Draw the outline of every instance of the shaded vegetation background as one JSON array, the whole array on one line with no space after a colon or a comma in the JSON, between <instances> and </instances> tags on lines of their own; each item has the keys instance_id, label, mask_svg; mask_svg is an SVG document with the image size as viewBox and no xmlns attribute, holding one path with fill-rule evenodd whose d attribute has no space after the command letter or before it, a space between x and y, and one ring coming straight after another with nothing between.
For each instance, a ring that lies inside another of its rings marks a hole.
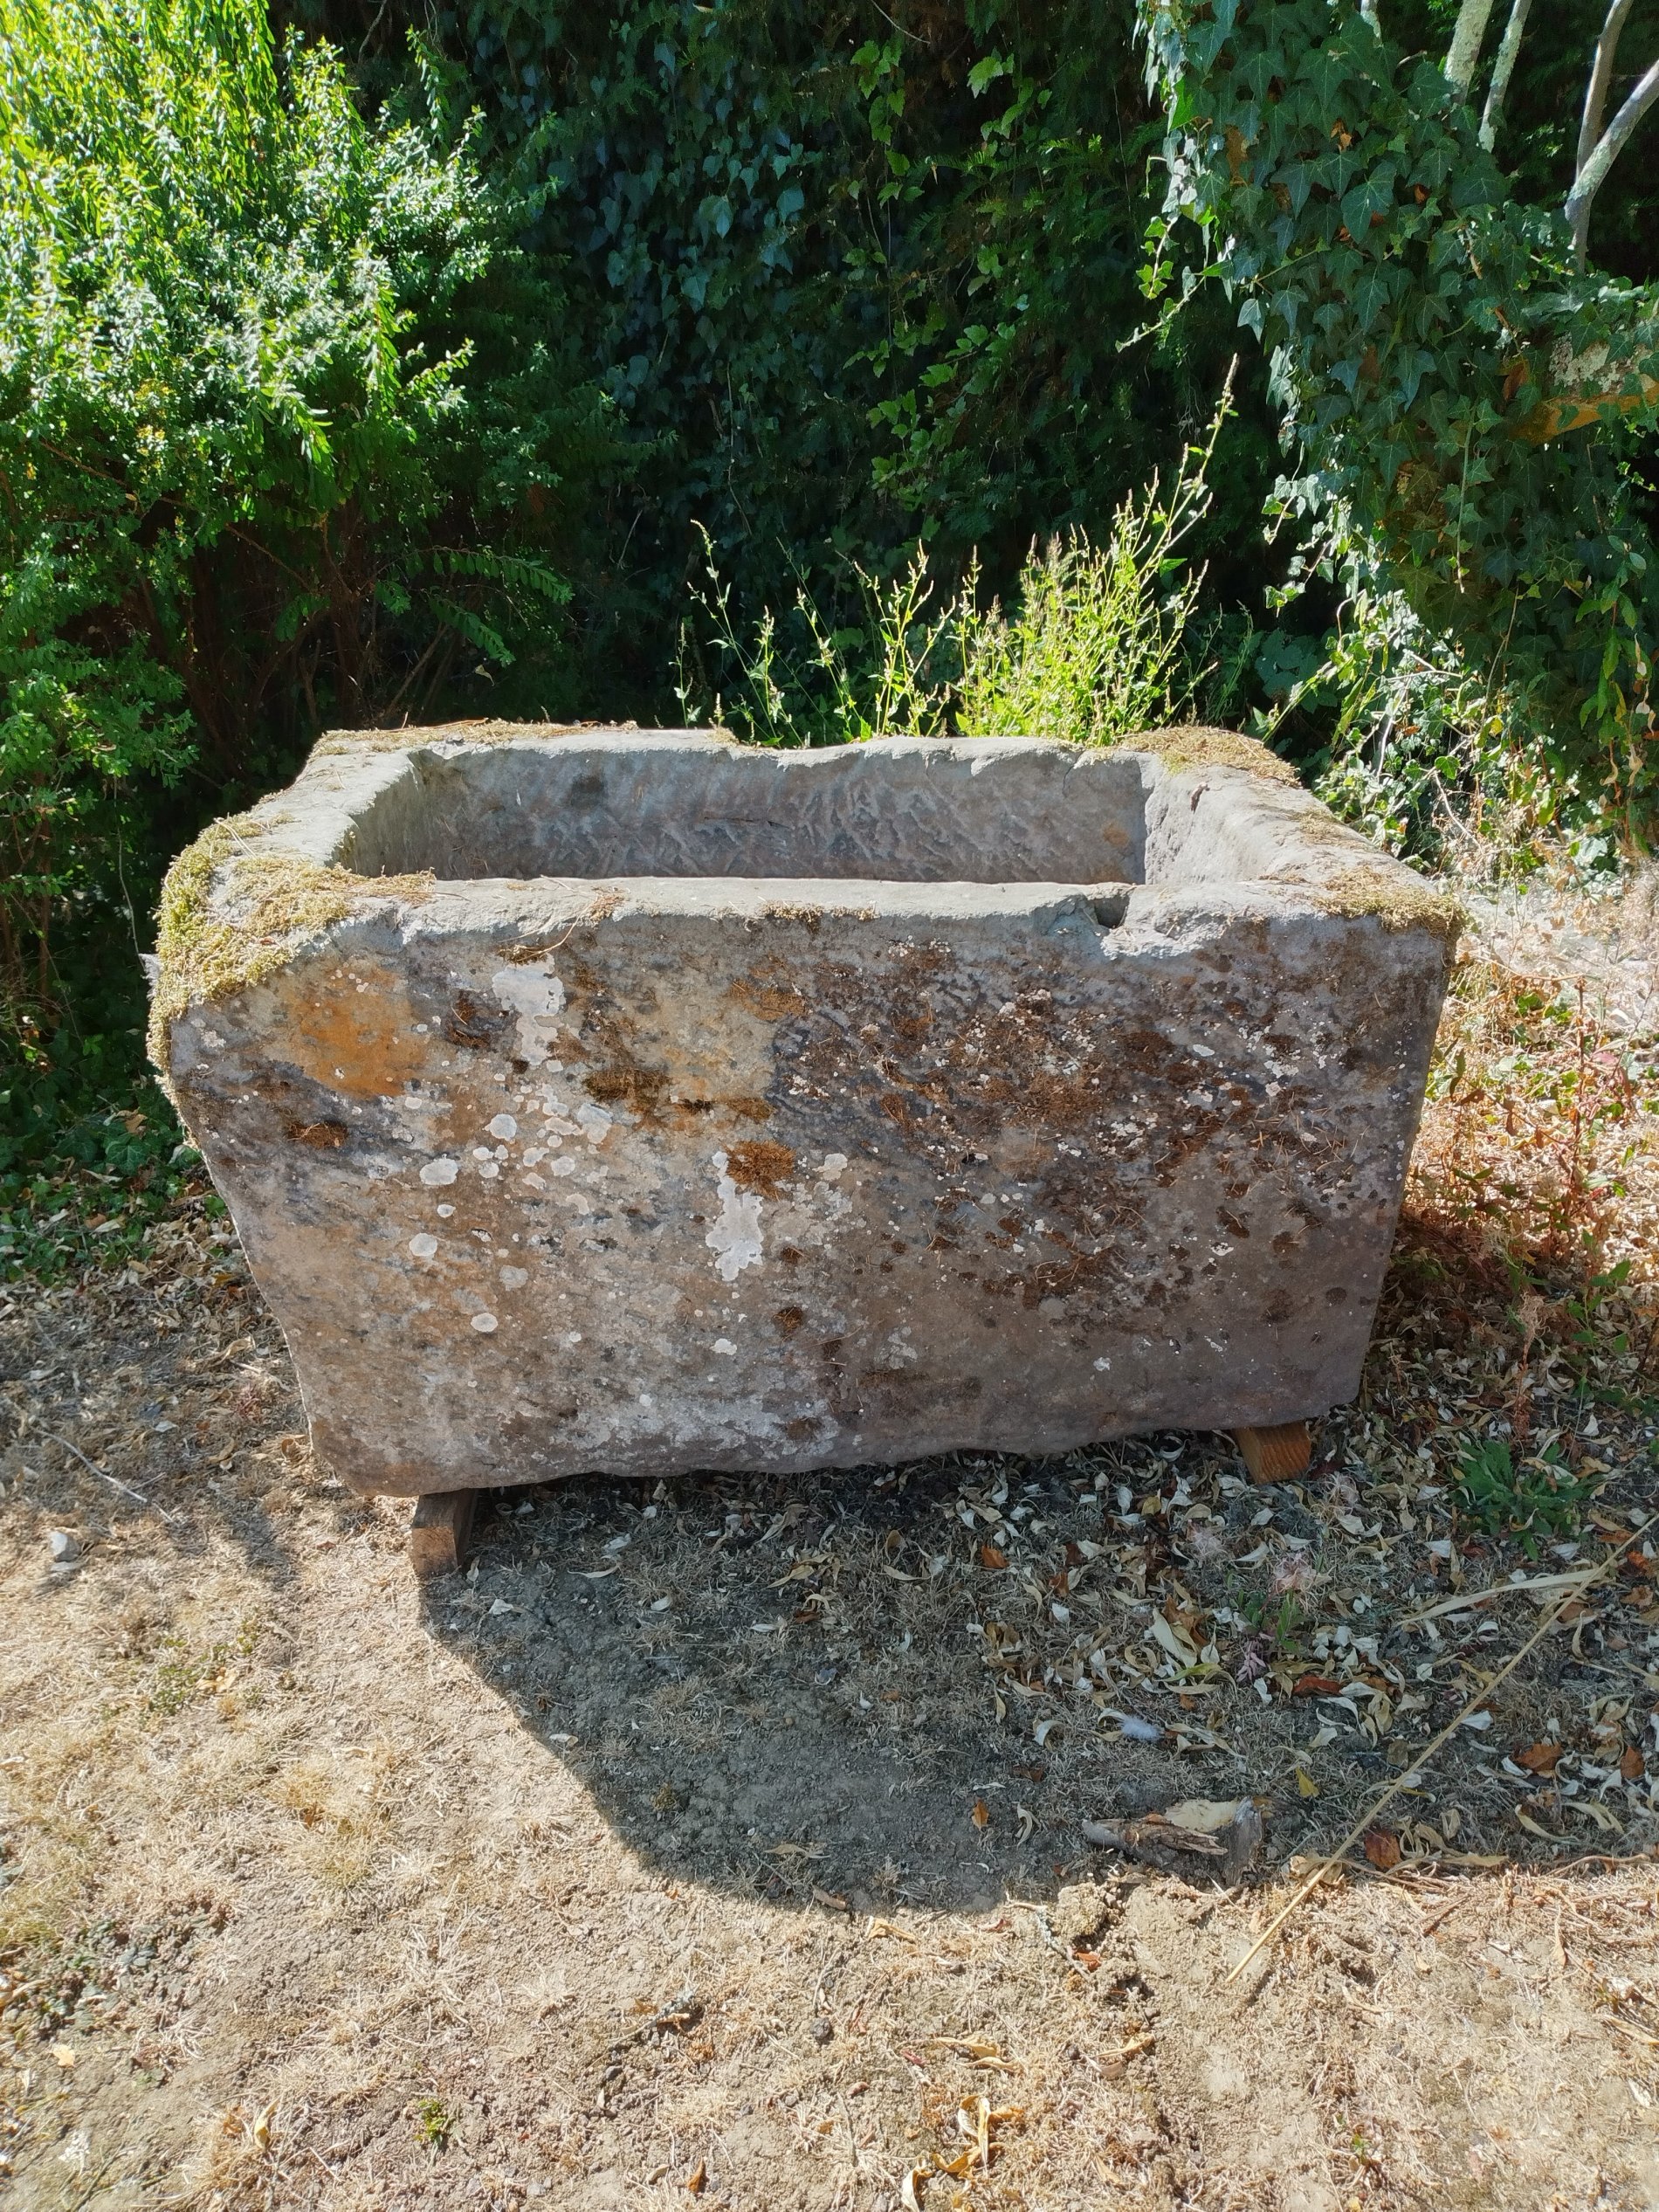
<instances>
[{"instance_id":1,"label":"shaded vegetation background","mask_svg":"<svg viewBox=\"0 0 1659 2212\"><path fill-rule=\"evenodd\" d=\"M862 0L811 10L775 0L629 0L602 10L556 0L273 0L265 121L325 179L351 178L356 231L382 257L395 391L374 389L375 348L352 325L358 241L320 216L309 253L318 285L266 300L267 329L302 328L286 373L301 415L368 424L378 408L396 435L319 482L300 424L285 452L255 373L218 410L210 465L126 503L146 558L167 522L190 534L170 613L143 633L150 659L177 679L144 727L169 716L168 743L104 779L77 834L68 914L0 1037L0 1208L41 1209L72 1162L121 1184L176 1175L177 1131L141 1068L140 949L166 858L203 821L291 775L321 726L469 713L675 718L683 632L706 533L740 622L805 589L831 621L857 622L853 571L896 576L920 540L947 588L977 555L981 594L1008 596L1033 540L1076 527L1104 541L1119 503L1202 434L1236 353L1235 415L1222 426L1194 562L1208 564L1194 624L1194 661L1229 671L1231 714L1269 706L1319 665L1339 589L1318 575L1286 610L1270 605L1294 547L1264 536L1263 503L1284 463L1263 360L1214 285L1154 334L1141 278L1147 223L1163 200L1162 117L1147 95L1131 0ZM1558 10L1531 24L1501 150L1542 200L1566 191L1590 28ZM1627 157L1597 206L1597 260L1642 278L1656 209L1646 164ZM1317 770L1343 710L1327 687L1282 721L1277 742ZM259 181L219 211L231 265L286 218ZM1443 53L1454 9L1415 0L1387 9L1393 36ZM258 410L269 453L242 506L224 490L238 438ZM213 37L251 37L249 0L191 0ZM1639 0L1625 36L1644 57L1659 38L1659 0ZM340 345L313 344L318 290L334 300ZM195 279L177 293L179 348L204 296ZM423 379L446 361L449 384L421 424ZM159 0L110 0L149 23L179 13ZM13 37L30 9L7 0Z\"/></svg>"}]
</instances>

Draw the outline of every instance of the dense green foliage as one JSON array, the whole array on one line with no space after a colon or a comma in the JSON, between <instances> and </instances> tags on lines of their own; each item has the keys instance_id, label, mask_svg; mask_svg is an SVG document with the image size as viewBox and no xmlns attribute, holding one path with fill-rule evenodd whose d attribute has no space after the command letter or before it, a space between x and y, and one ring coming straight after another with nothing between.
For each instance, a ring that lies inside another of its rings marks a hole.
<instances>
[{"instance_id":1,"label":"dense green foliage","mask_svg":"<svg viewBox=\"0 0 1659 2212\"><path fill-rule=\"evenodd\" d=\"M1659 587L1640 472L1659 392L1659 297L1649 285L1576 269L1559 203L1540 204L1481 142L1477 113L1449 82L1438 52L1409 52L1357 5L1316 0L1179 0L1145 10L1152 72L1169 109L1167 218L1159 251L1185 263L1186 286L1216 277L1271 354L1272 386L1297 465L1278 501L1304 527L1308 553L1399 592L1428 631L1455 637L1468 663L1533 698L1556 775L1607 788L1638 823L1659 800L1651 661Z\"/></svg>"},{"instance_id":2,"label":"dense green foliage","mask_svg":"<svg viewBox=\"0 0 1659 2212\"><path fill-rule=\"evenodd\" d=\"M351 49L371 90L395 84L404 29L427 29L506 153L533 152L557 186L537 235L570 269L570 309L638 459L607 518L605 563L589 603L596 711L616 710L618 681L659 710L704 527L746 622L766 603L789 609L796 579L836 618L859 614L854 568L891 577L924 541L936 575L953 584L976 553L987 590L1007 596L1034 541L1080 527L1104 539L1115 507L1207 424L1237 339L1219 295L1160 347L1129 344L1146 315L1138 277L1160 119L1142 83L1131 0L975 0L951 7L846 0L810 10L784 0L628 0L601 9L556 0L293 1L293 18ZM1256 387L1226 434L1210 535L1213 585L1228 600L1260 591L1256 519L1277 460L1258 369Z\"/></svg>"},{"instance_id":3,"label":"dense green foliage","mask_svg":"<svg viewBox=\"0 0 1659 2212\"><path fill-rule=\"evenodd\" d=\"M552 291L516 240L540 203L484 183L467 148L414 102L366 127L339 63L325 51L274 52L262 10L226 0L0 0L0 1012L13 1031L12 1141L30 1118L48 1121L99 1053L123 1058L100 1026L100 992L74 989L77 969L136 968L134 937L170 830L290 767L324 717L355 722L429 706L452 662L506 664L525 643L546 661L568 584L556 562L566 473L597 444L596 397L581 396L561 342Z\"/></svg>"}]
</instances>

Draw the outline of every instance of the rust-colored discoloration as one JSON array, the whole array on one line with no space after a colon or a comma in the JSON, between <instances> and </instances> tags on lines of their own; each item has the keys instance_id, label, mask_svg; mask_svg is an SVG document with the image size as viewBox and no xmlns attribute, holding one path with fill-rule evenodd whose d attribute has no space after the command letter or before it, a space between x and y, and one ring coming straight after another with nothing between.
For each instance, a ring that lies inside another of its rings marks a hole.
<instances>
[{"instance_id":1,"label":"rust-colored discoloration","mask_svg":"<svg viewBox=\"0 0 1659 2212\"><path fill-rule=\"evenodd\" d=\"M414 1033L415 1017L403 977L377 961L354 960L335 982L331 976L327 996L301 1002L298 991L291 991L290 1030L285 1057L301 1072L328 1091L363 1099L375 1099L399 1090L424 1069L428 1055L427 1041Z\"/></svg>"},{"instance_id":2,"label":"rust-colored discoloration","mask_svg":"<svg viewBox=\"0 0 1659 2212\"><path fill-rule=\"evenodd\" d=\"M664 1070L628 1064L596 1067L582 1078L583 1087L595 1100L603 1105L622 1105L644 1121L657 1120L668 1089L668 1075Z\"/></svg>"},{"instance_id":3,"label":"rust-colored discoloration","mask_svg":"<svg viewBox=\"0 0 1659 2212\"><path fill-rule=\"evenodd\" d=\"M780 1187L795 1173L795 1155L788 1147L764 1140L745 1140L733 1144L727 1152L727 1172L738 1188L774 1199L780 1196Z\"/></svg>"},{"instance_id":4,"label":"rust-colored discoloration","mask_svg":"<svg viewBox=\"0 0 1659 2212\"><path fill-rule=\"evenodd\" d=\"M763 1020L776 1023L804 1011L807 1001L781 960L774 957L759 964L731 985L728 996L747 1011Z\"/></svg>"},{"instance_id":5,"label":"rust-colored discoloration","mask_svg":"<svg viewBox=\"0 0 1659 2212\"><path fill-rule=\"evenodd\" d=\"M774 1325L785 1338L792 1336L803 1326L806 1317L804 1310L797 1306L786 1306L777 1310L774 1316Z\"/></svg>"}]
</instances>

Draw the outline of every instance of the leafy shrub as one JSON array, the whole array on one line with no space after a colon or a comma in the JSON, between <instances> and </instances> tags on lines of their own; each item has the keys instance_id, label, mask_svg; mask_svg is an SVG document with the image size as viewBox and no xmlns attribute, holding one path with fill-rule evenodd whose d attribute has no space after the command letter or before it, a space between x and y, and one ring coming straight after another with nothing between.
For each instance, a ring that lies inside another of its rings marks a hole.
<instances>
[{"instance_id":1,"label":"leafy shrub","mask_svg":"<svg viewBox=\"0 0 1659 2212\"><path fill-rule=\"evenodd\" d=\"M606 560L588 617L598 713L616 713L622 685L644 715L657 699L704 525L745 634L782 575L797 575L836 626L865 620L859 571L888 582L921 539L940 579L954 587L977 547L988 594L1010 595L1029 544L1077 528L1101 542L1119 500L1207 418L1236 339L1219 297L1157 344L1130 344L1145 312L1136 280L1158 126L1141 83L1130 0L974 0L964 7L854 0L807 10L788 0L626 0L605 8L543 0L281 0L291 17L351 47L362 81L378 90L395 81L402 24L427 28L507 155L533 146L559 190L536 233L540 249L569 259L573 313L637 460L605 514ZM1262 575L1248 539L1276 459L1261 368L1252 362L1249 412L1232 423L1207 547L1222 591L1257 599Z\"/></svg>"},{"instance_id":2,"label":"leafy shrub","mask_svg":"<svg viewBox=\"0 0 1659 2212\"><path fill-rule=\"evenodd\" d=\"M1256 656L1275 706L1257 718L1265 730L1317 717L1321 742L1304 765L1315 790L1334 810L1385 848L1464 875L1525 876L1545 852L1567 853L1587 867L1609 857L1608 839L1595 834L1594 790L1580 790L1578 777L1547 773L1547 730L1533 696L1473 666L1455 639L1429 631L1401 594L1361 583L1342 607L1322 649L1275 661L1266 650Z\"/></svg>"},{"instance_id":3,"label":"leafy shrub","mask_svg":"<svg viewBox=\"0 0 1659 2212\"><path fill-rule=\"evenodd\" d=\"M405 103L368 127L331 51L273 48L262 6L238 0L0 0L0 1014L24 1067L10 1120L81 1027L52 1043L68 941L101 934L104 961L132 961L133 924L176 828L287 767L325 717L355 724L427 708L457 665L503 668L525 640L544 639L568 587L556 561L571 486L598 445L599 417L560 353L556 296L514 241L540 198L481 178L470 148L431 104Z\"/></svg>"},{"instance_id":4,"label":"leafy shrub","mask_svg":"<svg viewBox=\"0 0 1659 2212\"><path fill-rule=\"evenodd\" d=\"M1307 526L1309 560L1401 594L1431 633L1454 636L1470 665L1493 671L1536 704L1548 772L1599 786L1637 823L1659 809L1650 652L1659 602L1638 461L1659 395L1655 367L1659 291L1621 276L1585 271L1569 212L1530 197L1500 163L1470 100L1484 7L1467 0L1446 65L1401 41L1396 14L1328 0L1144 0L1150 75L1167 107L1169 187L1148 285L1161 290L1181 259L1187 293L1217 280L1270 353L1272 384L1298 472L1277 490L1277 508Z\"/></svg>"}]
</instances>

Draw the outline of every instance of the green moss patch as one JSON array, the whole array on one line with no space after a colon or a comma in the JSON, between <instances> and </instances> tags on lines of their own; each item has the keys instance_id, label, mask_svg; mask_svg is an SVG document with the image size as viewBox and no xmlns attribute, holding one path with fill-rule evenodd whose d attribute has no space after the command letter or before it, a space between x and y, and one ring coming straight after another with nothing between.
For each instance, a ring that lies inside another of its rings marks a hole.
<instances>
[{"instance_id":1,"label":"green moss patch","mask_svg":"<svg viewBox=\"0 0 1659 2212\"><path fill-rule=\"evenodd\" d=\"M267 826L247 816L217 822L175 861L163 884L158 918L157 953L160 972L152 1001L148 1042L151 1060L167 1079L171 1023L190 1005L213 1003L264 979L286 963L303 943L340 921L391 900L423 899L435 883L430 873L370 879L281 852L248 851L247 842ZM215 873L231 866L235 874L214 898Z\"/></svg>"}]
</instances>

